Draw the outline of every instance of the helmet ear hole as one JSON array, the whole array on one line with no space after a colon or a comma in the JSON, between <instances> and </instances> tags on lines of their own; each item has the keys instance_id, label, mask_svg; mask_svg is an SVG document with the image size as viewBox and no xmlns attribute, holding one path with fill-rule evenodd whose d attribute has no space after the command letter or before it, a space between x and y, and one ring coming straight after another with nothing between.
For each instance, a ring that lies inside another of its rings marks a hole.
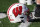
<instances>
[{"instance_id":1,"label":"helmet ear hole","mask_svg":"<svg viewBox=\"0 0 40 27\"><path fill-rule=\"evenodd\" d=\"M21 22L25 23L24 19L23 21L22 19Z\"/></svg>"},{"instance_id":2,"label":"helmet ear hole","mask_svg":"<svg viewBox=\"0 0 40 27\"><path fill-rule=\"evenodd\" d=\"M21 17L19 18L23 18L25 17Z\"/></svg>"}]
</instances>

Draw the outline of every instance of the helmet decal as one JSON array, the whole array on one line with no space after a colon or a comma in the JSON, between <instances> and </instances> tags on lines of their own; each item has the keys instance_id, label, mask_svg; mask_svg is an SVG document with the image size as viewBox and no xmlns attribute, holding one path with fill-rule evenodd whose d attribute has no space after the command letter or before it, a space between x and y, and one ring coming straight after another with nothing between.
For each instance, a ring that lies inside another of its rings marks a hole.
<instances>
[{"instance_id":1,"label":"helmet decal","mask_svg":"<svg viewBox=\"0 0 40 27\"><path fill-rule=\"evenodd\" d=\"M20 6L15 8L14 8L12 12L13 12L14 16L17 17L19 13L21 16L22 12L22 6Z\"/></svg>"}]
</instances>

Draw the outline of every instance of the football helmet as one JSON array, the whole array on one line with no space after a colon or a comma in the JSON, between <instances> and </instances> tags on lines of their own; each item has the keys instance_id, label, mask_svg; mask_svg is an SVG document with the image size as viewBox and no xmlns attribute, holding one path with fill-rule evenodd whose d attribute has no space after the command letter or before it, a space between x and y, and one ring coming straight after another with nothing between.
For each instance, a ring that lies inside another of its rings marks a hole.
<instances>
[{"instance_id":1,"label":"football helmet","mask_svg":"<svg viewBox=\"0 0 40 27\"><path fill-rule=\"evenodd\" d=\"M24 4L20 3L15 3L13 4L8 8L7 13L9 19L11 23L14 23L21 22L21 20L25 19L27 20L27 14L29 13L27 13L29 10ZM25 21L26 20L24 20L24 21Z\"/></svg>"}]
</instances>

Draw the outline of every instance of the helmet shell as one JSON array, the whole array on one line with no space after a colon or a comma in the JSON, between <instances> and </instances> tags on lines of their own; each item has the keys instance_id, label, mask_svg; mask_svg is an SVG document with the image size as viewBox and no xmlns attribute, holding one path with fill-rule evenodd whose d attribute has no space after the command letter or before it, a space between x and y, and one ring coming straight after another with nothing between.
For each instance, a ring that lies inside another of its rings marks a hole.
<instances>
[{"instance_id":1,"label":"helmet shell","mask_svg":"<svg viewBox=\"0 0 40 27\"><path fill-rule=\"evenodd\" d=\"M14 23L21 22L21 18L20 17L28 18L27 17L25 14L25 10L27 13L28 9L24 4L20 3L16 3L14 4L13 4L8 8L7 13L9 19L11 23Z\"/></svg>"}]
</instances>

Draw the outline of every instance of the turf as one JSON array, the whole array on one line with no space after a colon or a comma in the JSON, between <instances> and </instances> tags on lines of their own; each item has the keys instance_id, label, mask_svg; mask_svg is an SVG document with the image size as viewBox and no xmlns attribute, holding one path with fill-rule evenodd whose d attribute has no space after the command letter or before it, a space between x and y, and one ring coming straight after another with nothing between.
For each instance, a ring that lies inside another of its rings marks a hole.
<instances>
[{"instance_id":1,"label":"turf","mask_svg":"<svg viewBox=\"0 0 40 27\"><path fill-rule=\"evenodd\" d=\"M0 20L0 22L1 20L0 27L19 27L17 26L21 23L17 23L13 24L15 23L10 23L9 19L8 18L8 17L5 18Z\"/></svg>"},{"instance_id":2,"label":"turf","mask_svg":"<svg viewBox=\"0 0 40 27\"><path fill-rule=\"evenodd\" d=\"M40 22L34 22L28 27L40 27Z\"/></svg>"},{"instance_id":3,"label":"turf","mask_svg":"<svg viewBox=\"0 0 40 27\"><path fill-rule=\"evenodd\" d=\"M18 0L0 0L0 12L6 12L9 7L14 3L18 3Z\"/></svg>"},{"instance_id":4,"label":"turf","mask_svg":"<svg viewBox=\"0 0 40 27\"><path fill-rule=\"evenodd\" d=\"M0 12L7 12L8 8L14 3L18 3L18 0L0 0ZM10 23L9 19L8 18L7 16L6 18L2 19L0 19L1 23L0 22L0 27L19 27L17 26L21 23L17 23L13 24L15 23Z\"/></svg>"},{"instance_id":5,"label":"turf","mask_svg":"<svg viewBox=\"0 0 40 27\"><path fill-rule=\"evenodd\" d=\"M0 12L7 12L7 9L14 3L18 3L18 0L0 0ZM1 23L0 22L0 27L19 27L17 26L21 23L17 23L13 24L15 23L10 23L9 19L8 18L7 16L6 18L2 19L0 19ZM34 22L31 24L30 25L29 27L40 27L40 22ZM30 10L31 11L32 11L35 5L36 4L30 5L28 5L30 6L26 5Z\"/></svg>"}]
</instances>

